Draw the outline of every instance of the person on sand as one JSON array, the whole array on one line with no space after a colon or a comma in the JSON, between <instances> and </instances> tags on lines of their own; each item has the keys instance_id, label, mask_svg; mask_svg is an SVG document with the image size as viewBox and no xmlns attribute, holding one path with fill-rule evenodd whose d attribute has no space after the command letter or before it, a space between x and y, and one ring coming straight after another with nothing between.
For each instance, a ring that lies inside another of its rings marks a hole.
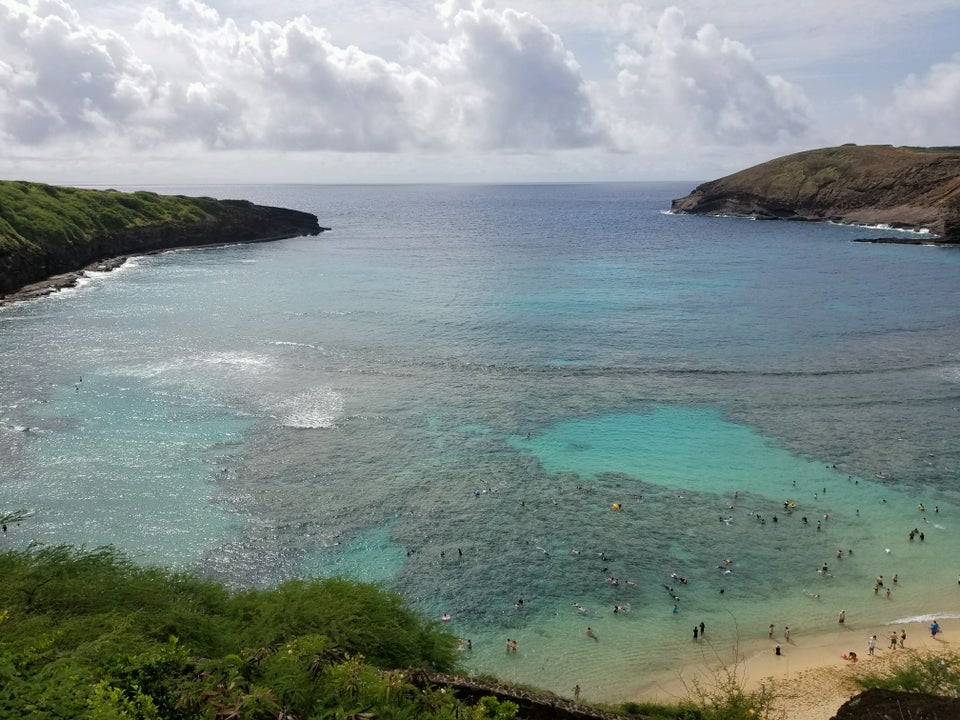
<instances>
[{"instance_id":1,"label":"person on sand","mask_svg":"<svg viewBox=\"0 0 960 720\"><path fill-rule=\"evenodd\" d=\"M937 621L938 620L934 620L930 626L931 636L935 638L939 631L939 625Z\"/></svg>"},{"instance_id":2,"label":"person on sand","mask_svg":"<svg viewBox=\"0 0 960 720\"><path fill-rule=\"evenodd\" d=\"M900 648L904 648L905 646L906 633L905 629L902 629L900 633L899 644Z\"/></svg>"},{"instance_id":3,"label":"person on sand","mask_svg":"<svg viewBox=\"0 0 960 720\"><path fill-rule=\"evenodd\" d=\"M775 645L775 655L780 657L782 653L780 644Z\"/></svg>"},{"instance_id":4,"label":"person on sand","mask_svg":"<svg viewBox=\"0 0 960 720\"><path fill-rule=\"evenodd\" d=\"M898 639L896 631L890 633L890 649L894 651L897 647L897 643Z\"/></svg>"},{"instance_id":5,"label":"person on sand","mask_svg":"<svg viewBox=\"0 0 960 720\"><path fill-rule=\"evenodd\" d=\"M868 655L874 655L874 653L876 642L876 635L871 635L868 640Z\"/></svg>"}]
</instances>

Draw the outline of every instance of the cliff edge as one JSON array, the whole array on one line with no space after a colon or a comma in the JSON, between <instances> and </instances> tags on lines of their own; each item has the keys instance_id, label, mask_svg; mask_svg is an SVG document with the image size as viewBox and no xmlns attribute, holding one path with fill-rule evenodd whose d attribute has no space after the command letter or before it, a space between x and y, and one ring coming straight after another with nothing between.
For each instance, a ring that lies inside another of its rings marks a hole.
<instances>
[{"instance_id":1,"label":"cliff edge","mask_svg":"<svg viewBox=\"0 0 960 720\"><path fill-rule=\"evenodd\" d=\"M881 224L913 230L927 229L938 237L930 242L960 243L960 148L924 148L844 145L807 151L785 156L700 185L688 196L672 201L672 211L676 213L743 216L764 219L807 220L869 225Z\"/></svg>"},{"instance_id":2,"label":"cliff edge","mask_svg":"<svg viewBox=\"0 0 960 720\"><path fill-rule=\"evenodd\" d=\"M247 201L161 195L151 192L124 193L111 190L92 190L15 181L0 181L0 299L39 282L41 286L25 297L35 296L72 283L84 268L109 259L179 247L273 240L304 235L317 235L324 231L315 215L294 210L256 205Z\"/></svg>"}]
</instances>

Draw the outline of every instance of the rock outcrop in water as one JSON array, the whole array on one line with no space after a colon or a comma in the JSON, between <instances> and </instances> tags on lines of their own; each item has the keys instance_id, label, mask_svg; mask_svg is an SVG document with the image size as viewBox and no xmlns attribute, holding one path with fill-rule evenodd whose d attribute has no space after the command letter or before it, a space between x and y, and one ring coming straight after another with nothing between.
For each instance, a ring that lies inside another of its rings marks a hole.
<instances>
[{"instance_id":1,"label":"rock outcrop in water","mask_svg":"<svg viewBox=\"0 0 960 720\"><path fill-rule=\"evenodd\" d=\"M91 190L23 182L0 181L0 300L21 299L37 296L74 283L85 267L101 269L111 266L110 259L182 247L274 240L304 235L317 235L327 229L320 226L317 217L309 213L233 200L222 201L204 197L166 196L151 192L122 193L112 190Z\"/></svg>"},{"instance_id":2,"label":"rock outcrop in water","mask_svg":"<svg viewBox=\"0 0 960 720\"><path fill-rule=\"evenodd\" d=\"M676 213L746 216L761 219L809 220L869 225L884 225L917 230L928 229L937 236L928 242L960 243L960 148L923 148L843 145L788 155L698 186L690 195L673 201L672 210Z\"/></svg>"}]
</instances>

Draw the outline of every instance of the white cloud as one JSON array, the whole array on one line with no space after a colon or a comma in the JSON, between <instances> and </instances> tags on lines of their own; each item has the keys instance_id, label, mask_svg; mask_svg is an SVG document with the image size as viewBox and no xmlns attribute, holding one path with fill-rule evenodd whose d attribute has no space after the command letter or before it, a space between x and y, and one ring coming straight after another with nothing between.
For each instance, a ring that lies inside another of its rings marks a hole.
<instances>
[{"instance_id":1,"label":"white cloud","mask_svg":"<svg viewBox=\"0 0 960 720\"><path fill-rule=\"evenodd\" d=\"M335 45L328 32L304 15L283 23L255 22L246 30L197 0L179 0L169 14L147 7L135 29L137 41L154 62L148 64L120 35L83 24L79 16L60 0L3 5L0 16L3 25L0 74L14 78L0 93L0 128L9 141L28 145L95 134L112 135L138 149L170 142L187 142L214 149L247 148L392 152L456 147L527 151L588 146L601 140L578 66L557 35L529 14L487 9L479 3L447 3L441 11L449 36L442 44L419 38L404 65L351 46Z\"/></svg>"},{"instance_id":2,"label":"white cloud","mask_svg":"<svg viewBox=\"0 0 960 720\"><path fill-rule=\"evenodd\" d=\"M898 138L898 142L929 144L956 145L960 140L960 52L947 62L937 63L922 77L911 75L893 89L893 104L883 113L884 123L890 134Z\"/></svg>"},{"instance_id":3,"label":"white cloud","mask_svg":"<svg viewBox=\"0 0 960 720\"><path fill-rule=\"evenodd\" d=\"M122 38L114 33L84 26L69 6L58 0L42 0L26 5L16 3L0 5L0 49L7 79L0 88L0 127L5 136L25 145L36 145L61 136L84 137L97 135L109 126L125 122L148 103L157 90L156 80L151 69L140 61Z\"/></svg>"},{"instance_id":4,"label":"white cloud","mask_svg":"<svg viewBox=\"0 0 960 720\"><path fill-rule=\"evenodd\" d=\"M574 56L564 48L563 41L533 15L510 10L498 11L486 6L478 0L447 0L437 7L452 35L446 43L419 48L421 60L428 65L456 100L457 113L461 121L461 139L482 148L528 150L583 147L598 144L604 137L597 125L587 88Z\"/></svg>"},{"instance_id":5,"label":"white cloud","mask_svg":"<svg viewBox=\"0 0 960 720\"><path fill-rule=\"evenodd\" d=\"M945 144L958 142L960 56L931 66L956 51L952 20L960 16L955 0L920 0L905 11L890 0L857 0L821 11L781 0L754 6L687 0L644 0L643 5L613 0L313 0L151 0L150 5L105 0L0 0L0 173L43 167L43 161L138 168L137 157L163 168L243 167L242 158L253 157L249 178L261 177L263 157L283 157L282 166L298 173L316 165L398 177L409 166L411 180L441 174L492 180L500 168L504 178L571 177L702 177L812 145L840 141ZM864 14L863 31L849 38L849 17ZM850 111L855 91L872 113ZM890 13L866 12L877 1ZM893 32L902 33L894 48L887 40ZM896 47L910 47L910 56L896 54Z\"/></svg>"},{"instance_id":6,"label":"white cloud","mask_svg":"<svg viewBox=\"0 0 960 720\"><path fill-rule=\"evenodd\" d=\"M622 130L621 139L629 144L629 134L668 130L675 139L692 143L712 143L739 145L751 142L771 143L803 135L809 126L809 104L802 90L780 77L763 73L748 48L736 41L722 36L713 25L704 25L692 36L688 34L684 13L675 6L665 10L653 26L644 23L642 12L631 16L640 22L631 39L622 43L617 53L618 87L625 104L621 106L625 117L630 118Z\"/></svg>"}]
</instances>

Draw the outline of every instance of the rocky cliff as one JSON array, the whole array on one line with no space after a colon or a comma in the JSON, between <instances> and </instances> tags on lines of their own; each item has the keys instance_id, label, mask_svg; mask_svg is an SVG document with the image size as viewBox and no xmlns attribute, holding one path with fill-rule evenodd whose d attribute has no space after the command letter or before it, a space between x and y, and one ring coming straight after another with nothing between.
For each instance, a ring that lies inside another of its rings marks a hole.
<instances>
[{"instance_id":1,"label":"rocky cliff","mask_svg":"<svg viewBox=\"0 0 960 720\"><path fill-rule=\"evenodd\" d=\"M701 185L688 196L673 201L672 211L678 213L748 216L763 219L810 220L872 225L881 224L910 229L929 229L943 243L960 243L960 148L920 148L844 145L788 155Z\"/></svg>"},{"instance_id":2,"label":"rocky cliff","mask_svg":"<svg viewBox=\"0 0 960 720\"><path fill-rule=\"evenodd\" d=\"M303 235L317 235L323 231L316 216L300 211L257 205L244 201L168 196L145 192L129 193L71 188L20 182L0 182L0 298L35 283L66 274L67 279L59 285L69 284L69 275L106 259L179 247L270 240Z\"/></svg>"}]
</instances>

